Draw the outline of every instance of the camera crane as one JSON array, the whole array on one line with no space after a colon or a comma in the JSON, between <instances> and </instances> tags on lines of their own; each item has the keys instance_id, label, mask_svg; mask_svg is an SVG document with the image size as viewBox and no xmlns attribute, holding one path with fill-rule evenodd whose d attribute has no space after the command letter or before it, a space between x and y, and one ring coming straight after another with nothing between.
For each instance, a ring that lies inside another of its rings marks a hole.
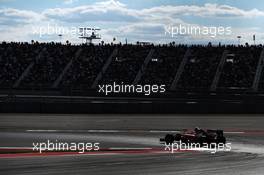
<instances>
[{"instance_id":1,"label":"camera crane","mask_svg":"<svg viewBox=\"0 0 264 175\"><path fill-rule=\"evenodd\" d=\"M83 28L79 28L79 32L80 36L79 37L80 39L84 39L86 40L86 44L91 44L93 40L96 40L101 39L101 35L97 33L99 32L98 31L102 30L98 28L85 27L81 27Z\"/></svg>"}]
</instances>

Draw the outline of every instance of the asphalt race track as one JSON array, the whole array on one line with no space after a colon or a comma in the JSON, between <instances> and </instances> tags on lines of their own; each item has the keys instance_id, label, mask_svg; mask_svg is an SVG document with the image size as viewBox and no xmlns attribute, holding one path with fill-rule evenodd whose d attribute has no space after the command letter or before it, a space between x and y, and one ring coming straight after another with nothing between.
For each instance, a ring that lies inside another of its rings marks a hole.
<instances>
[{"instance_id":1,"label":"asphalt race track","mask_svg":"<svg viewBox=\"0 0 264 175\"><path fill-rule=\"evenodd\" d=\"M83 154L75 153L20 153L4 153L0 154L0 171L2 175L17 174L38 175L47 174L80 175L107 174L127 174L131 175L140 174L158 175L193 174L209 175L213 174L222 175L264 175L264 117L256 115L227 115L223 116L219 115L135 115L66 115L22 114L0 114L0 150L15 150L32 149L32 142L45 142L46 140L68 142L96 142L100 143L100 150L95 152L87 152ZM164 151L164 146L159 143L159 138L163 136L168 132L175 133L182 129L190 129L197 126L208 129L224 129L227 141L232 144L232 148L230 152L218 152L213 154L208 151L191 151L170 153Z\"/></svg>"}]
</instances>

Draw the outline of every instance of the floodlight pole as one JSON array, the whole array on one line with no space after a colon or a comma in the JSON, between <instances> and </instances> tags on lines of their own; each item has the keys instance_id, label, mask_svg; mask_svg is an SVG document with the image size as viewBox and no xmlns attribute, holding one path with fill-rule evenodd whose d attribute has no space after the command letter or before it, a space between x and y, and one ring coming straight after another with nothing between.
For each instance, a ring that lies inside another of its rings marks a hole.
<instances>
[{"instance_id":1,"label":"floodlight pole","mask_svg":"<svg viewBox=\"0 0 264 175\"><path fill-rule=\"evenodd\" d=\"M62 42L62 34L57 35L59 36L60 42L61 44Z\"/></svg>"},{"instance_id":2,"label":"floodlight pole","mask_svg":"<svg viewBox=\"0 0 264 175\"><path fill-rule=\"evenodd\" d=\"M242 37L241 36L237 36L238 40L238 45L240 45L240 41Z\"/></svg>"}]
</instances>

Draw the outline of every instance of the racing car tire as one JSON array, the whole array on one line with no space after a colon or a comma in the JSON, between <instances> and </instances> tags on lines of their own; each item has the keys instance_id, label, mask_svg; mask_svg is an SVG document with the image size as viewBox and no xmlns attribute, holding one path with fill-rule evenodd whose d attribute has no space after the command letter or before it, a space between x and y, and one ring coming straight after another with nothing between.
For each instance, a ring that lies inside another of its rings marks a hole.
<instances>
[{"instance_id":1,"label":"racing car tire","mask_svg":"<svg viewBox=\"0 0 264 175\"><path fill-rule=\"evenodd\" d=\"M167 134L165 137L165 143L168 145L173 143L174 142L174 138L172 134Z\"/></svg>"},{"instance_id":2,"label":"racing car tire","mask_svg":"<svg viewBox=\"0 0 264 175\"><path fill-rule=\"evenodd\" d=\"M181 139L181 134L176 134L174 138L175 141L180 141Z\"/></svg>"},{"instance_id":3,"label":"racing car tire","mask_svg":"<svg viewBox=\"0 0 264 175\"><path fill-rule=\"evenodd\" d=\"M205 139L207 138L199 137L198 136L196 143L197 143L201 144L199 145L202 146L206 143L207 143L209 142Z\"/></svg>"},{"instance_id":4,"label":"racing car tire","mask_svg":"<svg viewBox=\"0 0 264 175\"><path fill-rule=\"evenodd\" d=\"M217 140L218 145L220 143L226 144L226 138L224 137L218 137Z\"/></svg>"}]
</instances>

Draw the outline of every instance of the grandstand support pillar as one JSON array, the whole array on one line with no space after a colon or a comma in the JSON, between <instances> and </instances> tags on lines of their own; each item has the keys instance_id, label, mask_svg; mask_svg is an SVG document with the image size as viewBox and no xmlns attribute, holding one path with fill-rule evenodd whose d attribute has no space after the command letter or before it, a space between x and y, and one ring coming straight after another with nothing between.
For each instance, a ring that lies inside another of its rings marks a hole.
<instances>
[{"instance_id":1,"label":"grandstand support pillar","mask_svg":"<svg viewBox=\"0 0 264 175\"><path fill-rule=\"evenodd\" d=\"M13 88L15 88L19 87L19 86L21 82L28 74L31 70L31 69L35 64L35 63L33 60L27 67L15 83L14 82ZM44 51L46 51L46 50L45 46L39 53L37 57L36 56L36 60L40 59L41 56Z\"/></svg>"},{"instance_id":2,"label":"grandstand support pillar","mask_svg":"<svg viewBox=\"0 0 264 175\"><path fill-rule=\"evenodd\" d=\"M112 58L116 56L118 52L118 50L119 49L115 48L112 53L108 58L101 70L98 74L91 87L91 88L95 89L97 86L99 82L102 78L110 64L111 64L112 60Z\"/></svg>"},{"instance_id":3,"label":"grandstand support pillar","mask_svg":"<svg viewBox=\"0 0 264 175\"><path fill-rule=\"evenodd\" d=\"M68 64L66 65L61 73L58 77L54 82L52 86L52 88L57 88L64 76L67 72L71 66L74 59L77 59L80 55L82 51L82 48L80 48L75 54L74 58L70 60Z\"/></svg>"},{"instance_id":4,"label":"grandstand support pillar","mask_svg":"<svg viewBox=\"0 0 264 175\"><path fill-rule=\"evenodd\" d=\"M138 84L140 81L142 76L145 71L146 67L148 66L149 62L153 55L154 51L153 47L149 52L144 61L144 62L141 66L133 82L134 85Z\"/></svg>"},{"instance_id":5,"label":"grandstand support pillar","mask_svg":"<svg viewBox=\"0 0 264 175\"><path fill-rule=\"evenodd\" d=\"M180 66L179 67L172 83L170 87L170 90L175 90L177 86L179 80L184 70L184 68L188 60L188 58L191 54L191 49L189 48L188 47L187 51L186 51L182 61L181 62Z\"/></svg>"},{"instance_id":6,"label":"grandstand support pillar","mask_svg":"<svg viewBox=\"0 0 264 175\"><path fill-rule=\"evenodd\" d=\"M221 75L226 59L226 57L228 52L229 51L225 50L224 51L221 58L220 63L218 65L215 76L214 77L212 84L211 83L210 91L216 91L219 81Z\"/></svg>"},{"instance_id":7,"label":"grandstand support pillar","mask_svg":"<svg viewBox=\"0 0 264 175\"><path fill-rule=\"evenodd\" d=\"M17 80L13 86L13 88L17 88L20 84L23 79L25 78L23 77L27 77L26 76L30 71L33 66L34 66L34 62L31 62L27 67L23 73L21 75L18 80Z\"/></svg>"},{"instance_id":8,"label":"grandstand support pillar","mask_svg":"<svg viewBox=\"0 0 264 175\"><path fill-rule=\"evenodd\" d=\"M263 49L260 56L256 72L253 83L252 88L253 91L256 92L258 91L259 84L263 69L264 63L264 49Z\"/></svg>"}]
</instances>

